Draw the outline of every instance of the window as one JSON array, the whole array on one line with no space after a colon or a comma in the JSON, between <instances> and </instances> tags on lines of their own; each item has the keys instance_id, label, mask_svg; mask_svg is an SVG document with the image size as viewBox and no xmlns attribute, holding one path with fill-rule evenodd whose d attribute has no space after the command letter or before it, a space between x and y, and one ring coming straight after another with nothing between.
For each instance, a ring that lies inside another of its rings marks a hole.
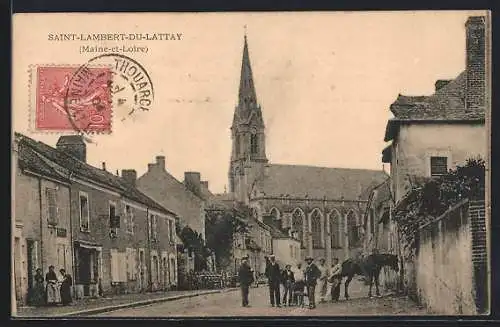
<instances>
[{"instance_id":1,"label":"window","mask_svg":"<svg viewBox=\"0 0 500 327\"><path fill-rule=\"evenodd\" d=\"M169 238L171 243L175 243L175 225L173 221L172 220L168 220L169 228Z\"/></svg>"},{"instance_id":2,"label":"window","mask_svg":"<svg viewBox=\"0 0 500 327\"><path fill-rule=\"evenodd\" d=\"M258 152L258 135L256 134L251 134L251 153L253 154L257 154Z\"/></svg>"},{"instance_id":3,"label":"window","mask_svg":"<svg viewBox=\"0 0 500 327\"><path fill-rule=\"evenodd\" d=\"M117 237L120 226L120 217L116 215L116 204L110 201L109 206L109 212L110 236L113 237Z\"/></svg>"},{"instance_id":4,"label":"window","mask_svg":"<svg viewBox=\"0 0 500 327\"><path fill-rule=\"evenodd\" d=\"M341 218L340 214L335 210L334 210L331 215L330 222L331 245L332 248L338 248L340 247L339 222Z\"/></svg>"},{"instance_id":5,"label":"window","mask_svg":"<svg viewBox=\"0 0 500 327\"><path fill-rule=\"evenodd\" d=\"M48 224L51 225L57 225L58 223L58 219L59 209L57 205L57 190L52 188L47 188L46 191L47 202L48 212Z\"/></svg>"},{"instance_id":6,"label":"window","mask_svg":"<svg viewBox=\"0 0 500 327\"><path fill-rule=\"evenodd\" d=\"M236 155L239 155L240 153L241 144L240 144L241 142L240 135L236 135L236 139L235 150Z\"/></svg>"},{"instance_id":7,"label":"window","mask_svg":"<svg viewBox=\"0 0 500 327\"><path fill-rule=\"evenodd\" d=\"M314 210L311 216L311 227L313 246L315 248L320 248L322 247L321 236L321 219L320 214L318 210Z\"/></svg>"},{"instance_id":8,"label":"window","mask_svg":"<svg viewBox=\"0 0 500 327\"><path fill-rule=\"evenodd\" d=\"M125 220L127 234L128 233L134 234L134 215L132 210L130 206L129 205L125 205Z\"/></svg>"},{"instance_id":9,"label":"window","mask_svg":"<svg viewBox=\"0 0 500 327\"><path fill-rule=\"evenodd\" d=\"M126 272L127 270L127 279L130 280L135 280L137 275L137 269L136 254L136 250L131 248L126 248L126 259L127 267Z\"/></svg>"},{"instance_id":10,"label":"window","mask_svg":"<svg viewBox=\"0 0 500 327\"><path fill-rule=\"evenodd\" d=\"M153 241L157 241L158 239L158 219L157 215L151 214L150 217L150 230L151 240Z\"/></svg>"},{"instance_id":11,"label":"window","mask_svg":"<svg viewBox=\"0 0 500 327\"><path fill-rule=\"evenodd\" d=\"M436 176L440 176L446 174L447 172L447 157L439 157L435 156L430 158L430 172L432 177Z\"/></svg>"},{"instance_id":12,"label":"window","mask_svg":"<svg viewBox=\"0 0 500 327\"><path fill-rule=\"evenodd\" d=\"M80 193L79 197L80 205L80 230L86 232L90 230L89 222L90 224L89 209L89 204L88 195L85 193Z\"/></svg>"},{"instance_id":13,"label":"window","mask_svg":"<svg viewBox=\"0 0 500 327\"><path fill-rule=\"evenodd\" d=\"M304 241L305 241L304 237L303 226L304 216L302 212L298 209L293 212L292 217L292 229L294 232L298 232L298 239L300 240L302 248L304 245Z\"/></svg>"}]
</instances>

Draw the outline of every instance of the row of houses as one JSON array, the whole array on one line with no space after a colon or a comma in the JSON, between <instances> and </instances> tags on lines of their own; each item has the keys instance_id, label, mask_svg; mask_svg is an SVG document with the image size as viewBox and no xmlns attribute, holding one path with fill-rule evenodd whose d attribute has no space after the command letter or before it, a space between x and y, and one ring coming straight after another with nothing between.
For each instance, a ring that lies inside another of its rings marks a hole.
<instances>
[{"instance_id":1,"label":"row of houses","mask_svg":"<svg viewBox=\"0 0 500 327\"><path fill-rule=\"evenodd\" d=\"M451 208L449 213L433 218L440 227L430 232L431 237L424 236L430 226L427 221L421 221L415 237L421 241L417 244L416 255L408 258L404 248L405 244L398 230L400 226L392 214L406 202L413 191L411 186L420 179L438 178L472 158L481 158L489 162L488 130L485 125L489 108L488 93L489 86L488 63L489 40L487 34L487 19L483 15L468 18L465 25L466 37L466 55L465 70L452 80L438 80L435 84L435 93L427 96L411 96L399 95L390 108L394 117L387 122L384 141L391 143L382 151L382 162L390 165L390 179L371 190L363 221L365 233L363 248L366 254L375 251L397 254L401 259L401 276L388 270L382 273L382 281L389 289L398 286L415 295L416 299L426 305L430 311L448 314L473 314L485 311L484 299L488 295L478 295L473 283L486 281L487 275L477 276L473 274L479 260L486 266L487 249L486 244L485 205L486 193L478 210L475 202L461 204L465 209L458 223L454 222L456 208ZM475 215L476 223L483 227L475 227L471 219ZM448 253L458 255L453 259L448 257ZM459 225L448 231L450 225ZM478 242L483 245L476 250ZM484 304L477 305L478 301Z\"/></svg>"},{"instance_id":2,"label":"row of houses","mask_svg":"<svg viewBox=\"0 0 500 327\"><path fill-rule=\"evenodd\" d=\"M199 173L186 172L186 181L179 182L165 170L165 156L157 156L155 164L149 164L147 172L138 179L135 170L124 169L120 176L107 171L104 162L102 168L94 167L86 162L87 149L83 137L78 135L61 136L55 148L15 132L13 148L13 213L15 225L13 229L13 265L17 303L27 303L27 293L33 285L35 272L38 267L45 273L51 265L57 269L64 268L74 276L74 292L76 298L109 294L167 290L174 288L178 283L178 250L182 250L183 245L177 234L177 229L188 226L205 237L204 201L193 191L192 182Z\"/></svg>"}]
</instances>

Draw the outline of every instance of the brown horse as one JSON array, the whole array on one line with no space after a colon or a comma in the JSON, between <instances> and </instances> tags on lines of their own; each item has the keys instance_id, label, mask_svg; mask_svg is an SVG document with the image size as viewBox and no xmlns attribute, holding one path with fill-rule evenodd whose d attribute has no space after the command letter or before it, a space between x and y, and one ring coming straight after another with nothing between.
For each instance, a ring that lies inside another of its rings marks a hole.
<instances>
[{"instance_id":1,"label":"brown horse","mask_svg":"<svg viewBox=\"0 0 500 327\"><path fill-rule=\"evenodd\" d=\"M379 286L379 275L382 267L388 266L397 272L399 269L398 262L398 258L396 255L388 254L372 254L360 260L348 259L342 263L342 268L341 277L347 277L345 284L345 297L347 301L349 298L348 290L349 284L355 275L358 275L367 277L369 282L369 290L368 297L372 297L372 286L375 282L376 290L376 295L380 297Z\"/></svg>"}]
</instances>

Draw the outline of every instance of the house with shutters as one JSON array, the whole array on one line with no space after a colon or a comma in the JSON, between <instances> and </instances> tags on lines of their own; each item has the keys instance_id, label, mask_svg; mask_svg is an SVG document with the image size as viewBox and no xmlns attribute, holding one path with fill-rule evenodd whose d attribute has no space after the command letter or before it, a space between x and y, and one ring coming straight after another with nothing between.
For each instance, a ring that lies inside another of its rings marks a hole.
<instances>
[{"instance_id":1,"label":"house with shutters","mask_svg":"<svg viewBox=\"0 0 500 327\"><path fill-rule=\"evenodd\" d=\"M140 191L125 178L107 171L104 162L102 168L93 167L86 162L86 144L81 136L73 135L60 137L55 148L16 133L17 157L15 188L16 207L13 217L18 222L22 255L15 261L26 280L25 284L29 286L34 269L40 267L46 272L49 265L64 268L74 276L75 298L98 295L100 289L106 294L162 290L177 284L177 263L176 246L177 238L175 228L176 214L160 205Z\"/></svg>"},{"instance_id":2,"label":"house with shutters","mask_svg":"<svg viewBox=\"0 0 500 327\"><path fill-rule=\"evenodd\" d=\"M390 164L392 181L391 189L396 203L400 201L410 188L412 179L419 176L428 177L441 175L472 157L487 158L487 130L485 125L487 101L486 94L485 22L483 17L470 17L466 24L466 55L465 70L452 80L438 80L435 84L435 92L427 96L406 96L400 94L390 108L394 117L388 120L386 127L384 141L391 142L382 152L382 162Z\"/></svg>"}]
</instances>

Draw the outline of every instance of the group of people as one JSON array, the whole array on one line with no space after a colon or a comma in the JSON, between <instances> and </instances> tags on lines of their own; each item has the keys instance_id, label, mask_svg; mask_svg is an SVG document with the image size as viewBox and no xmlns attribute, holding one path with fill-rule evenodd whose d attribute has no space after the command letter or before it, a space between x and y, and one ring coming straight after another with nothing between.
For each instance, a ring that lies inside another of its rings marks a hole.
<instances>
[{"instance_id":1,"label":"group of people","mask_svg":"<svg viewBox=\"0 0 500 327\"><path fill-rule=\"evenodd\" d=\"M72 302L71 287L74 283L70 274L66 273L65 269L59 269L60 275L58 278L54 266L50 265L44 279L43 273L41 268L37 268L34 278L34 285L31 291L30 298L31 304L36 306L51 305L56 305L60 303L63 305L68 305Z\"/></svg>"},{"instance_id":2,"label":"group of people","mask_svg":"<svg viewBox=\"0 0 500 327\"><path fill-rule=\"evenodd\" d=\"M314 309L316 306L315 295L317 286L319 288L320 302L326 302L328 287L330 285L330 293L332 302L338 301L340 294L340 286L342 278L342 268L338 258L334 258L331 268L326 267L325 258L320 258L317 266L313 258L309 256L305 258L306 264L304 268L300 262L294 268L288 263L282 271L276 260L275 255L271 255L268 259L265 274L268 280L270 299L270 303L272 307L281 307L281 299L283 299L283 305L305 307L304 296L308 298L309 308ZM248 256L243 257L239 272L240 285L242 293L242 306L249 307L248 293L249 295L249 286L254 282L254 277L251 269L248 263ZM283 297L281 297L281 285L283 285Z\"/></svg>"}]
</instances>

